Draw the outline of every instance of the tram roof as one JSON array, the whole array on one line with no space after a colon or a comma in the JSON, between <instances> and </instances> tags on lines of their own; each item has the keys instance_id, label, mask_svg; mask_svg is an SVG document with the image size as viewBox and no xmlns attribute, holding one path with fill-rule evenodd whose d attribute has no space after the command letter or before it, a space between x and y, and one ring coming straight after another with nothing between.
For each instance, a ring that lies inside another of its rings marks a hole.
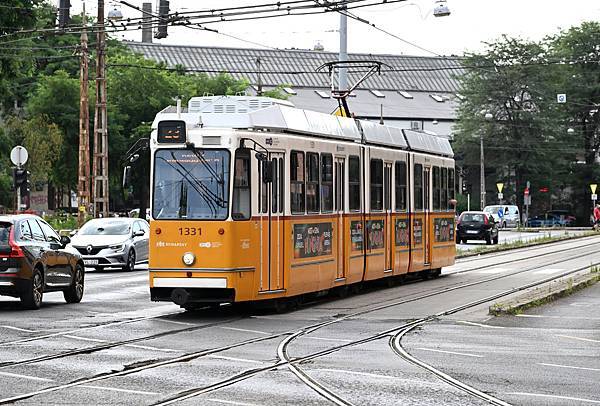
<instances>
[{"instance_id":1,"label":"tram roof","mask_svg":"<svg viewBox=\"0 0 600 406\"><path fill-rule=\"evenodd\" d=\"M181 119L188 123L188 128L194 128L201 121L203 128L225 128L278 131L295 134L327 138L416 151L451 157L454 155L448 139L426 132L409 130L383 125L372 121L360 120L296 108L289 102L265 97L237 96L209 96L191 98L186 111L181 113ZM157 115L156 120L173 119L175 111L172 106L165 109Z\"/></svg>"}]
</instances>

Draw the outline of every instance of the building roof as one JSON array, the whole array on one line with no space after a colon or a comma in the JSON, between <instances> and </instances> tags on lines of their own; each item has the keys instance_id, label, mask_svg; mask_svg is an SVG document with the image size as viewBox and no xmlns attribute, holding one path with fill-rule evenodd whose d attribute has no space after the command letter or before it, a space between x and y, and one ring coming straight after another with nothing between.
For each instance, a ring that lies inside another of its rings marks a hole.
<instances>
[{"instance_id":1,"label":"building roof","mask_svg":"<svg viewBox=\"0 0 600 406\"><path fill-rule=\"evenodd\" d=\"M339 58L337 53L321 51L301 50L228 48L157 44L151 43L125 42L127 46L135 52L141 54L147 58L166 63L170 68L180 65L192 70L211 73L228 72L235 78L246 78L252 83L258 83L256 58L260 58L261 81L265 86L275 86L288 83L295 88L328 88L330 84L328 72L316 72L317 68L327 62L335 61ZM455 76L463 72L460 57L433 57L375 54L349 54L349 61L365 61L372 60L382 62L388 65L382 75L374 75L360 85L358 89L371 89L378 90L439 93L456 93L460 86ZM360 74L349 74L349 82L354 83Z\"/></svg>"}]
</instances>

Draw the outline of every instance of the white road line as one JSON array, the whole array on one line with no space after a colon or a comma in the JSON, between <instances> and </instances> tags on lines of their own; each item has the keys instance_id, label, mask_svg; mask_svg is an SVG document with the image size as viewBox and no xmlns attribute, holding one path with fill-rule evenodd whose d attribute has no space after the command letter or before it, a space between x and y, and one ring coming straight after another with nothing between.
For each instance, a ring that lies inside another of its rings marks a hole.
<instances>
[{"instance_id":1,"label":"white road line","mask_svg":"<svg viewBox=\"0 0 600 406\"><path fill-rule=\"evenodd\" d=\"M466 321L458 321L458 323L469 325L486 328L495 329L503 329L506 327L499 326L495 326L477 323Z\"/></svg>"},{"instance_id":2,"label":"white road line","mask_svg":"<svg viewBox=\"0 0 600 406\"><path fill-rule=\"evenodd\" d=\"M592 339L578 337L565 335L557 335L557 337L567 338L570 339L588 342L600 343L600 340L596 340Z\"/></svg>"},{"instance_id":3,"label":"white road line","mask_svg":"<svg viewBox=\"0 0 600 406\"><path fill-rule=\"evenodd\" d=\"M352 342L352 340L342 339L335 339L316 337L305 337L305 338L313 340L329 341L334 342Z\"/></svg>"},{"instance_id":4,"label":"white road line","mask_svg":"<svg viewBox=\"0 0 600 406\"><path fill-rule=\"evenodd\" d=\"M237 402L233 401L224 400L212 398L207 399L207 400L218 403L233 405L240 406L260 406L255 404Z\"/></svg>"},{"instance_id":5,"label":"white road line","mask_svg":"<svg viewBox=\"0 0 600 406\"><path fill-rule=\"evenodd\" d=\"M4 372L0 372L0 375L22 379L26 379L30 380L46 382L53 382L53 380L51 379L34 377L25 375L16 374Z\"/></svg>"},{"instance_id":6,"label":"white road line","mask_svg":"<svg viewBox=\"0 0 600 406\"><path fill-rule=\"evenodd\" d=\"M97 389L105 391L110 391L126 393L145 395L154 396L160 395L160 393L154 392L140 391L123 389L117 388L105 387L101 386L83 385L82 388Z\"/></svg>"},{"instance_id":7,"label":"white road line","mask_svg":"<svg viewBox=\"0 0 600 406\"><path fill-rule=\"evenodd\" d=\"M570 400L576 401L596 404L600 404L600 400L594 400L590 399L580 398L564 396L555 395L541 394L521 392L511 392L505 394L512 395L528 396L535 397L540 397L557 399Z\"/></svg>"},{"instance_id":8,"label":"white road line","mask_svg":"<svg viewBox=\"0 0 600 406\"><path fill-rule=\"evenodd\" d=\"M234 361L239 362L243 362L255 364L264 364L264 362L259 361L255 360L238 358L224 356L214 355L209 355L208 358L212 358L219 359Z\"/></svg>"},{"instance_id":9,"label":"white road line","mask_svg":"<svg viewBox=\"0 0 600 406\"><path fill-rule=\"evenodd\" d=\"M507 272L513 270L510 268L491 268L491 269L475 271L473 271L473 273L484 274L493 274Z\"/></svg>"},{"instance_id":10,"label":"white road line","mask_svg":"<svg viewBox=\"0 0 600 406\"><path fill-rule=\"evenodd\" d=\"M520 314L515 315L518 317L531 318L546 318L546 317L550 318L550 316L534 315Z\"/></svg>"},{"instance_id":11,"label":"white road line","mask_svg":"<svg viewBox=\"0 0 600 406\"><path fill-rule=\"evenodd\" d=\"M170 352L168 353L177 352L182 352L184 351L172 349L166 349L150 346L139 345L133 344L124 344L125 347L128 347L141 349L155 351ZM105 340L88 338L71 335L65 335L65 337L73 339L92 342L101 343L109 343L109 341Z\"/></svg>"},{"instance_id":12,"label":"white road line","mask_svg":"<svg viewBox=\"0 0 600 406\"><path fill-rule=\"evenodd\" d=\"M572 369L583 370L600 372L600 369L596 368L581 367L564 365L557 364L543 363L538 363L538 365L554 367Z\"/></svg>"},{"instance_id":13,"label":"white road line","mask_svg":"<svg viewBox=\"0 0 600 406\"><path fill-rule=\"evenodd\" d=\"M197 326L197 324L184 322L177 321L165 319L155 319L158 321L175 324L179 325L192 326Z\"/></svg>"},{"instance_id":14,"label":"white road line","mask_svg":"<svg viewBox=\"0 0 600 406\"><path fill-rule=\"evenodd\" d=\"M561 319L586 320L600 320L600 318L596 317L589 317L567 316L552 316L536 315L520 314L515 315L518 317L529 318L540 318L557 319Z\"/></svg>"},{"instance_id":15,"label":"white road line","mask_svg":"<svg viewBox=\"0 0 600 406\"><path fill-rule=\"evenodd\" d=\"M532 274L536 275L540 275L557 273L566 271L566 269L562 268L546 268L548 269L544 269L532 272Z\"/></svg>"},{"instance_id":16,"label":"white road line","mask_svg":"<svg viewBox=\"0 0 600 406\"><path fill-rule=\"evenodd\" d=\"M484 357L480 355L470 354L457 352L447 351L434 349L422 348L420 347L416 349L434 352L445 353L449 354L465 356L470 357L482 358Z\"/></svg>"},{"instance_id":17,"label":"white road line","mask_svg":"<svg viewBox=\"0 0 600 406\"><path fill-rule=\"evenodd\" d=\"M372 377L376 378L380 378L388 380L393 379L399 379L398 377L378 374L376 374L361 372L347 370L335 369L331 369L322 368L318 369L315 369L315 371L331 372L343 374L350 374L354 375Z\"/></svg>"},{"instance_id":18,"label":"white road line","mask_svg":"<svg viewBox=\"0 0 600 406\"><path fill-rule=\"evenodd\" d=\"M12 330L20 331L25 332L29 332L34 333L39 331L27 329L10 326L5 325L1 325L0 327Z\"/></svg>"},{"instance_id":19,"label":"white road line","mask_svg":"<svg viewBox=\"0 0 600 406\"><path fill-rule=\"evenodd\" d=\"M82 337L78 336L70 335L65 335L64 337L73 339L77 340L93 342L101 343L105 343L109 341L106 340L96 339Z\"/></svg>"},{"instance_id":20,"label":"white road line","mask_svg":"<svg viewBox=\"0 0 600 406\"><path fill-rule=\"evenodd\" d=\"M230 327L219 327L222 329L231 330L236 331L253 333L265 335L271 335L271 333L260 331L247 329L243 329Z\"/></svg>"}]
</instances>

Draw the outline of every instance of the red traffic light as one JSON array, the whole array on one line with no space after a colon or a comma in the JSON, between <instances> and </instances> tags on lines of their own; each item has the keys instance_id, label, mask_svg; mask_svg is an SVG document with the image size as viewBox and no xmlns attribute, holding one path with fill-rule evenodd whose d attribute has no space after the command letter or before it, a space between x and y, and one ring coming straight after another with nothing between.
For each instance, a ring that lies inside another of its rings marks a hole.
<instances>
[{"instance_id":1,"label":"red traffic light","mask_svg":"<svg viewBox=\"0 0 600 406\"><path fill-rule=\"evenodd\" d=\"M539 192L544 193L545 193L549 191L548 187L543 187L539 189Z\"/></svg>"}]
</instances>

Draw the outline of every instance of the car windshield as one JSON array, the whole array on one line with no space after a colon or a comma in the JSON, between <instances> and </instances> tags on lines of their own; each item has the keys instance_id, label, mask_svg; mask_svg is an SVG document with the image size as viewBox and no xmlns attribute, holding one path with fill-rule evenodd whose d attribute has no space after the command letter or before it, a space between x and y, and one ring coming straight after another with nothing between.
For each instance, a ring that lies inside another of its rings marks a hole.
<instances>
[{"instance_id":1,"label":"car windshield","mask_svg":"<svg viewBox=\"0 0 600 406\"><path fill-rule=\"evenodd\" d=\"M475 214L472 213L462 214L462 221L467 222L484 222L484 215L475 213Z\"/></svg>"},{"instance_id":2,"label":"car windshield","mask_svg":"<svg viewBox=\"0 0 600 406\"><path fill-rule=\"evenodd\" d=\"M8 246L9 244L9 236L11 225L12 224L6 223L0 223L0 246Z\"/></svg>"},{"instance_id":3,"label":"car windshield","mask_svg":"<svg viewBox=\"0 0 600 406\"><path fill-rule=\"evenodd\" d=\"M501 206L486 206L483 211L487 213L496 213L503 207Z\"/></svg>"},{"instance_id":4,"label":"car windshield","mask_svg":"<svg viewBox=\"0 0 600 406\"><path fill-rule=\"evenodd\" d=\"M155 156L153 206L153 219L172 219L223 220L228 217L229 181L230 172L229 168L230 154L227 150L169 149L157 150Z\"/></svg>"},{"instance_id":5,"label":"car windshield","mask_svg":"<svg viewBox=\"0 0 600 406\"><path fill-rule=\"evenodd\" d=\"M92 220L83 226L78 233L80 235L127 235L130 231L130 225L128 222L118 221L105 221Z\"/></svg>"}]
</instances>

